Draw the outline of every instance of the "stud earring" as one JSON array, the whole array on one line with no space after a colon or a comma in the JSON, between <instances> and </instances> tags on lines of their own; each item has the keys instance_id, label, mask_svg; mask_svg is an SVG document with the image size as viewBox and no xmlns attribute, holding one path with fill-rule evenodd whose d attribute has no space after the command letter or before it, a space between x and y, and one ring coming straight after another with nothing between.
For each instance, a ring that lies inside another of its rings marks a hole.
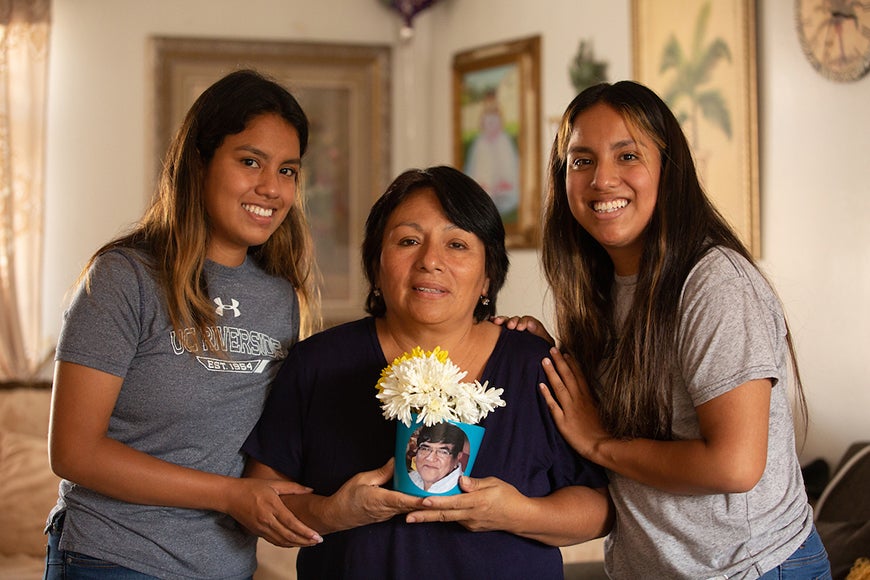
<instances>
[{"instance_id":1,"label":"stud earring","mask_svg":"<svg viewBox=\"0 0 870 580\"><path fill-rule=\"evenodd\" d=\"M490 303L490 299L488 297L481 295L480 297L480 301L483 306L489 306Z\"/></svg>"},{"instance_id":2,"label":"stud earring","mask_svg":"<svg viewBox=\"0 0 870 580\"><path fill-rule=\"evenodd\" d=\"M373 296L378 297L382 296L381 295L381 291L379 288L375 287L372 292Z\"/></svg>"}]
</instances>

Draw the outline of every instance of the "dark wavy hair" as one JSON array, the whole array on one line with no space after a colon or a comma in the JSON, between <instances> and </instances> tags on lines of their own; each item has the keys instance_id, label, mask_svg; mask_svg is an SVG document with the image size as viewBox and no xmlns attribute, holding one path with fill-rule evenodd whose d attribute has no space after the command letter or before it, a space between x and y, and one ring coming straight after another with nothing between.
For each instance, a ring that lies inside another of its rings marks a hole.
<instances>
[{"instance_id":1,"label":"dark wavy hair","mask_svg":"<svg viewBox=\"0 0 870 580\"><path fill-rule=\"evenodd\" d=\"M619 437L645 437L663 439L671 437L672 404L670 391L672 366L676 359L680 293L690 271L713 246L721 246L737 252L757 268L749 251L709 200L698 179L690 147L677 119L661 98L649 88L632 81L604 83L587 88L573 99L564 113L550 153L547 198L545 203L542 250L543 269L554 296L557 333L563 349L573 355L598 396L603 422L612 435ZM634 301L619 336L615 332L612 293L614 266L605 249L577 223L568 205L566 185L567 149L575 119L595 104L605 104L622 116L630 132L647 137L661 154L660 178L655 209L646 230ZM807 413L790 334L787 338L795 373L802 415ZM599 384L598 377L607 376L606 384Z\"/></svg>"},{"instance_id":2,"label":"dark wavy hair","mask_svg":"<svg viewBox=\"0 0 870 580\"><path fill-rule=\"evenodd\" d=\"M509 265L505 244L505 230L499 213L490 196L473 179L457 169L447 166L436 166L424 170L418 169L407 170L397 177L373 206L366 221L364 239L362 245L362 263L369 287L365 305L365 311L376 317L382 317L386 311L384 299L375 291L386 225L393 212L410 194L421 189L432 188L448 219L459 228L474 234L484 243L486 275L489 279L488 304L478 302L474 311L475 321L480 322L495 314L497 296L505 281Z\"/></svg>"},{"instance_id":3,"label":"dark wavy hair","mask_svg":"<svg viewBox=\"0 0 870 580\"><path fill-rule=\"evenodd\" d=\"M452 446L451 451L451 457L456 458L463 449L468 437L458 426L445 422L428 426L421 427L418 433L416 441L418 449L421 444L427 442L448 444Z\"/></svg>"}]
</instances>

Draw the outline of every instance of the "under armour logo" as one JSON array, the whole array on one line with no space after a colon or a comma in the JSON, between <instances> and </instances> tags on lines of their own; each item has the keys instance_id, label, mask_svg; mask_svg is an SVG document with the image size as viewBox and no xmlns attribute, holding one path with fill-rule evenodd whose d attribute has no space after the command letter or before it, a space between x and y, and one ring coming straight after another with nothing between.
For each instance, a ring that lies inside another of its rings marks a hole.
<instances>
[{"instance_id":1,"label":"under armour logo","mask_svg":"<svg viewBox=\"0 0 870 580\"><path fill-rule=\"evenodd\" d=\"M230 310L234 313L234 317L240 317L239 302L235 299L231 299L231 305L224 305L220 297L216 297L218 298L214 298L214 302L217 306L215 313L220 316L224 316L224 311Z\"/></svg>"}]
</instances>

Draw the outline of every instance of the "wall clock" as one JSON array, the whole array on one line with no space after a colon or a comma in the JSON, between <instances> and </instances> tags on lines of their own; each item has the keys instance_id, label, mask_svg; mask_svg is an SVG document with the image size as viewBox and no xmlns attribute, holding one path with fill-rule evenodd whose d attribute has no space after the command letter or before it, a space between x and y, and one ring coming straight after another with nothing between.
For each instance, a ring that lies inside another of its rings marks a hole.
<instances>
[{"instance_id":1,"label":"wall clock","mask_svg":"<svg viewBox=\"0 0 870 580\"><path fill-rule=\"evenodd\" d=\"M827 78L834 81L855 81L867 74L870 69L870 0L795 0L796 22L800 43L807 58L814 68Z\"/></svg>"}]
</instances>

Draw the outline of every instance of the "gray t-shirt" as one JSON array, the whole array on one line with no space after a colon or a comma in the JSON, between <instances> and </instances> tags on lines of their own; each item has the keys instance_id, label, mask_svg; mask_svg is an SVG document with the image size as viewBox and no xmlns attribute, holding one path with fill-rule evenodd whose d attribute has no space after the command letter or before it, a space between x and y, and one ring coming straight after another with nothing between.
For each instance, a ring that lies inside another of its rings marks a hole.
<instances>
[{"instance_id":1,"label":"gray t-shirt","mask_svg":"<svg viewBox=\"0 0 870 580\"><path fill-rule=\"evenodd\" d=\"M788 392L788 353L785 320L779 301L758 271L736 253L717 247L702 258L688 276L680 298L679 359L674 362L677 379L673 385L673 428L675 439L698 439L700 434L695 408L753 379L771 379L773 386L771 394L767 462L762 478L750 492L709 495L675 495L649 487L610 471L611 492L617 511L616 525L605 543L607 573L616 579L653 578L756 578L786 560L811 532L812 512L806 497L795 447L793 423ZM625 312L633 296L633 280L616 278L617 312Z\"/></svg>"},{"instance_id":2,"label":"gray t-shirt","mask_svg":"<svg viewBox=\"0 0 870 580\"><path fill-rule=\"evenodd\" d=\"M215 305L216 325L212 328L223 336L224 354L201 349L194 356L190 351L192 331L177 337L169 321L162 292L145 263L145 254L125 248L100 256L92 268L90 294L80 288L67 311L56 354L56 359L87 366L125 379L108 427L108 437L161 459L198 470L236 477L242 474L245 459L239 449L261 414L269 384L298 334L299 316L295 292L288 281L267 275L249 259L236 269L207 262L205 270L209 293ZM211 511L137 505L113 499L64 480L60 486L57 510L67 510L60 548L99 558L161 578L247 578L256 569L255 540L227 515Z\"/></svg>"}]
</instances>

